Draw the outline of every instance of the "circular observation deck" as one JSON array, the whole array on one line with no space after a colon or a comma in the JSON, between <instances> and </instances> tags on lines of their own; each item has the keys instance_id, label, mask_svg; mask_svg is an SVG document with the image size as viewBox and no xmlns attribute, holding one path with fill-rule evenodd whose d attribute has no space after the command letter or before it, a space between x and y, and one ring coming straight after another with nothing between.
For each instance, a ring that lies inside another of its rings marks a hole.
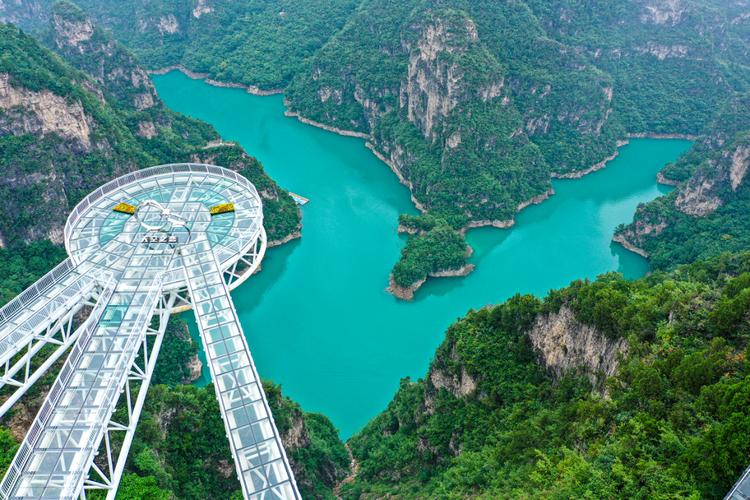
<instances>
[{"instance_id":1,"label":"circular observation deck","mask_svg":"<svg viewBox=\"0 0 750 500\"><path fill-rule=\"evenodd\" d=\"M86 262L107 275L119 275L130 267L137 246L146 244L179 246L190 241L205 238L211 246L222 270L233 269L241 258L249 254L254 255L250 272L259 264L266 246L261 199L255 187L245 178L230 170L213 165L187 163L164 165L138 170L108 182L82 200L70 214L64 229L64 241L67 252L76 265ZM186 286L182 259L178 247L163 281L165 291Z\"/></svg>"}]
</instances>

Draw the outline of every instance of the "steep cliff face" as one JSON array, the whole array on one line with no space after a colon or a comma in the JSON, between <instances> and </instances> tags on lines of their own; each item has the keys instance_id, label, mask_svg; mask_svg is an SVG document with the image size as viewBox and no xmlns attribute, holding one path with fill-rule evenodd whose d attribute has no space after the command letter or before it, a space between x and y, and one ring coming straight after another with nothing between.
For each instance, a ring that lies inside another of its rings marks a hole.
<instances>
[{"instance_id":1,"label":"steep cliff face","mask_svg":"<svg viewBox=\"0 0 750 500\"><path fill-rule=\"evenodd\" d=\"M737 96L728 103L690 151L662 171L662 178L679 186L673 193L638 208L633 223L618 230L615 239L627 247L651 256L656 267L670 267L700 257L705 257L724 251L738 250L750 241L750 225L745 212L750 200L750 187L746 177L750 166L750 119L747 112L750 107L750 97L746 94Z\"/></svg>"},{"instance_id":2,"label":"steep cliff face","mask_svg":"<svg viewBox=\"0 0 750 500\"><path fill-rule=\"evenodd\" d=\"M436 400L440 390L444 390L456 398L462 398L470 396L477 390L477 383L476 376L470 375L465 366L461 361L455 346L451 346L447 356L436 357L430 368L425 382L424 403L425 410L428 415L434 414L436 410Z\"/></svg>"},{"instance_id":3,"label":"steep cliff face","mask_svg":"<svg viewBox=\"0 0 750 500\"><path fill-rule=\"evenodd\" d=\"M571 48L548 38L529 8L520 2L398 2L387 0L367 0L353 16L349 23L312 58L309 72L297 75L285 92L290 109L320 124L369 136L369 147L390 166L401 182L409 188L418 210L443 218L455 229L487 225L509 227L518 211L529 204L542 201L551 195L550 173L562 174L586 169L607 159L615 150L618 137L624 133L612 113L613 81ZM458 269L467 263L405 275L404 268L418 268L408 245L394 269L395 285L389 288L399 296L409 298L431 271L441 272Z\"/></svg>"},{"instance_id":4,"label":"steep cliff face","mask_svg":"<svg viewBox=\"0 0 750 500\"><path fill-rule=\"evenodd\" d=\"M8 134L16 136L31 134L42 136L53 134L73 143L73 147L83 152L91 150L91 127L93 123L91 116L85 113L82 103L78 100L70 100L46 90L36 92L21 86L17 87L11 84L11 75L7 73L0 73L0 109L3 113L0 117L0 134Z\"/></svg>"},{"instance_id":5,"label":"steep cliff face","mask_svg":"<svg viewBox=\"0 0 750 500\"><path fill-rule=\"evenodd\" d=\"M594 327L579 322L569 307L562 306L558 312L538 316L528 335L534 350L538 353L543 366L558 379L568 373L578 370L586 374L594 387L603 392L603 382L617 373L620 358L628 353L628 345L625 339L609 339Z\"/></svg>"},{"instance_id":6,"label":"steep cliff face","mask_svg":"<svg viewBox=\"0 0 750 500\"><path fill-rule=\"evenodd\" d=\"M125 125L101 100L100 95L87 90L96 86L86 76L75 71L12 26L1 25L0 43L4 53L11 55L0 63L0 148L3 158L4 174L0 181L2 212L0 216L0 230L9 243L47 238L57 243L62 243L62 226L70 206L90 188L112 175L130 170L146 157Z\"/></svg>"},{"instance_id":7,"label":"steep cliff face","mask_svg":"<svg viewBox=\"0 0 750 500\"><path fill-rule=\"evenodd\" d=\"M317 122L370 134L374 148L391 166L411 189L420 209L457 213L471 220L510 220L519 204L548 190L550 169L560 172L586 168L612 153L620 130L611 115L613 92L612 81L569 48L547 38L531 13L522 5L446 2L439 5L378 0L366 2L349 24L314 57L309 75L299 75L287 90L289 106ZM360 33L376 33L375 39L362 40Z\"/></svg>"},{"instance_id":8,"label":"steep cliff face","mask_svg":"<svg viewBox=\"0 0 750 500\"><path fill-rule=\"evenodd\" d=\"M722 497L745 467L750 444L741 443L742 454L735 460L726 458L725 450L737 444L735 429L750 425L746 412L749 362L744 355L749 328L747 321L750 274L750 253L695 264L672 273L659 273L633 282L611 273L592 281L579 281L542 299L518 296L501 305L471 312L449 328L424 380L403 380L388 407L348 442L359 467L358 475L340 489L343 498L553 498L619 498L675 496Z\"/></svg>"},{"instance_id":9,"label":"steep cliff face","mask_svg":"<svg viewBox=\"0 0 750 500\"><path fill-rule=\"evenodd\" d=\"M465 18L461 27L460 21L452 23L446 19L436 17L428 20L418 29L419 36L415 43L407 41L405 48L409 53L408 68L405 80L401 83L400 106L406 109L407 118L420 131L424 138L433 143L443 135L444 121L460 102L466 101L469 90L463 81L465 70L456 63L456 57L466 54L470 47L478 42L476 27L472 20ZM498 96L503 86L502 75L496 75L497 83L491 85L497 92L484 91L487 99ZM455 147L461 143L460 134L456 132L448 139L449 147Z\"/></svg>"},{"instance_id":10,"label":"steep cliff face","mask_svg":"<svg viewBox=\"0 0 750 500\"><path fill-rule=\"evenodd\" d=\"M53 9L50 35L51 39L50 45L68 61L89 75L115 99L122 102L124 106L140 111L153 107L159 100L148 75L138 64L130 53L119 43L105 34L101 29L95 26L91 19L76 7L67 3L57 3Z\"/></svg>"}]
</instances>

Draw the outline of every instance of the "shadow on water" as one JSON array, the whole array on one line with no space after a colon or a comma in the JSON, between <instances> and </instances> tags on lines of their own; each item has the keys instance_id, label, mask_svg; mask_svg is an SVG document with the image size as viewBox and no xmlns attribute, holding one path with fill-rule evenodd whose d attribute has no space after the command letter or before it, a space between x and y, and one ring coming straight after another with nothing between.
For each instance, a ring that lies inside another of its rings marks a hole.
<instances>
[{"instance_id":1,"label":"shadow on water","mask_svg":"<svg viewBox=\"0 0 750 500\"><path fill-rule=\"evenodd\" d=\"M610 243L615 226L630 221L638 204L665 192L654 182L657 171L689 147L689 141L638 140L620 150L621 155L604 169L578 180L553 181L556 195L542 204L523 210L512 229L479 228L469 232L466 239L475 251L470 261L478 268L466 278L430 280L411 303L399 301L386 292L389 271L398 258L405 239L396 233L399 213L416 213L406 190L387 167L366 150L363 140L338 136L284 117L282 96L257 97L237 89L216 88L176 73L154 78L160 96L172 108L213 124L225 140L236 140L263 163L270 175L286 188L312 199L303 209L303 239L268 251L262 271L233 291L233 298L260 374L282 385L285 393L309 411L322 412L331 418L346 439L387 405L403 376L423 377L446 328L470 309L501 302L518 292L540 295L580 278L594 278L601 273L617 270L630 278L641 276L648 270L646 260Z\"/></svg>"}]
</instances>

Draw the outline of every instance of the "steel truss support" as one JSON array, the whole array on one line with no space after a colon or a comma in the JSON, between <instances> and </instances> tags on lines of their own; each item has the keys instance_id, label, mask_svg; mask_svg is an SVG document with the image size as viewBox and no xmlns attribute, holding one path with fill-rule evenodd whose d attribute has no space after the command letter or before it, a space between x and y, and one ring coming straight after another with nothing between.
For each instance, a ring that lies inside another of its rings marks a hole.
<instances>
[{"instance_id":1,"label":"steel truss support","mask_svg":"<svg viewBox=\"0 0 750 500\"><path fill-rule=\"evenodd\" d=\"M0 389L9 386L17 387L12 393L0 406L0 419L18 401L79 338L89 321L97 321L93 314L79 326L75 328L75 315L86 306L95 306L105 289L112 287L113 283L109 283L103 287L97 286L92 292L92 296L73 304L56 320L50 323L42 332L29 338L28 343L17 352L16 356L7 359L0 368ZM52 352L43 348L54 345Z\"/></svg>"},{"instance_id":2,"label":"steel truss support","mask_svg":"<svg viewBox=\"0 0 750 500\"><path fill-rule=\"evenodd\" d=\"M265 254L267 247L267 238L264 228L259 237L246 253L239 258L234 264L224 271L224 279L230 290L236 288L257 270Z\"/></svg>"},{"instance_id":3,"label":"steel truss support","mask_svg":"<svg viewBox=\"0 0 750 500\"><path fill-rule=\"evenodd\" d=\"M127 458L135 433L155 367L158 355L171 314L181 296L176 291L161 297L139 349L140 353L130 368L126 382L122 391L125 395L124 404L124 422L117 422L115 413L107 426L98 455L104 452L102 460L94 460L80 495L81 500L86 498L86 490L107 490L107 500L114 500L126 464ZM117 453L113 448L113 434L122 435L122 442Z\"/></svg>"}]
</instances>

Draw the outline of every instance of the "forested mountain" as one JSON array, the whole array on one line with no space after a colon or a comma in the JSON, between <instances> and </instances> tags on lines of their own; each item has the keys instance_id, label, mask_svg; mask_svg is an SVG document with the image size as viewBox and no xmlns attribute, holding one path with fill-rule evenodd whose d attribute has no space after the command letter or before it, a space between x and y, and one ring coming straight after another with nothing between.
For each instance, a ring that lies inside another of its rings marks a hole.
<instances>
[{"instance_id":1,"label":"forested mountain","mask_svg":"<svg viewBox=\"0 0 750 500\"><path fill-rule=\"evenodd\" d=\"M615 274L602 276L596 282L576 282L542 300L529 296L516 296L504 304L472 312L449 328L425 378L415 382L405 378L388 408L348 442L359 467L356 479L342 487L342 498L722 498L747 464L750 446L746 438L750 430L750 365L747 348L750 331L750 254L717 258L631 282Z\"/></svg>"},{"instance_id":2,"label":"forested mountain","mask_svg":"<svg viewBox=\"0 0 750 500\"><path fill-rule=\"evenodd\" d=\"M83 0L75 2L98 23L111 28L117 39L130 47L142 63L151 69L180 64L195 72L206 73L216 80L255 86L262 90L283 89L302 68L306 60L340 28L357 5L356 0L196 0L156 1ZM0 17L32 31L45 30L54 0L14 0L0 4Z\"/></svg>"},{"instance_id":3,"label":"forested mountain","mask_svg":"<svg viewBox=\"0 0 750 500\"><path fill-rule=\"evenodd\" d=\"M285 89L289 108L298 115L329 127L363 134L412 192L416 205L432 218L412 222L410 243L393 273L394 291L407 294L429 275L456 274L466 269L466 247L459 230L480 225L509 226L517 210L550 196L550 176L576 176L599 167L616 152L617 142L632 134L701 135L730 95L750 90L750 20L747 0L693 2L688 0L568 1L395 0L272 2L265 0L185 0L178 2L115 2L111 0L81 0L80 5L108 27L153 69L179 64L217 80L264 89ZM4 2L0 16L37 30L50 11L51 0ZM429 255L420 249L445 240L455 241L443 255ZM455 231L452 236L420 229L437 226Z\"/></svg>"},{"instance_id":4,"label":"forested mountain","mask_svg":"<svg viewBox=\"0 0 750 500\"><path fill-rule=\"evenodd\" d=\"M0 1L0 17L32 30L47 49L13 26L0 25L0 207L1 302L8 300L63 257L59 231L70 208L93 187L121 173L164 161L207 161L233 168L248 176L263 195L269 237L287 237L299 228L299 214L289 198L239 146L220 143L213 128L169 111L161 103L138 60L152 69L178 64L221 81L286 92L289 109L324 126L361 133L409 187L423 215L401 217L400 230L411 235L393 274L393 290L407 297L426 277L469 272L463 229L481 224L510 225L517 209L549 195L551 176L576 176L600 166L630 134L696 136L695 147L661 173L661 181L678 186L671 194L640 207L633 224L619 228L616 240L650 257L655 273L632 283L613 273L556 290L543 299L524 295L471 313L450 327L424 380L404 380L390 405L348 443L356 464L347 472L348 454L327 417L305 413L270 383L265 387L305 496L357 498L553 497L558 498L721 498L748 463L750 426L750 253L748 170L750 161L750 3L746 0L514 0L491 2L472 0L339 0L331 1L209 0L149 1L79 0L84 10L46 0ZM238 491L212 389L179 386L191 376L186 364L197 350L178 323L163 351L120 492L123 498L227 498ZM41 393L36 391L10 418L14 433L0 428L0 471L5 467ZM89 19L89 14L109 28L114 37Z\"/></svg>"}]
</instances>

